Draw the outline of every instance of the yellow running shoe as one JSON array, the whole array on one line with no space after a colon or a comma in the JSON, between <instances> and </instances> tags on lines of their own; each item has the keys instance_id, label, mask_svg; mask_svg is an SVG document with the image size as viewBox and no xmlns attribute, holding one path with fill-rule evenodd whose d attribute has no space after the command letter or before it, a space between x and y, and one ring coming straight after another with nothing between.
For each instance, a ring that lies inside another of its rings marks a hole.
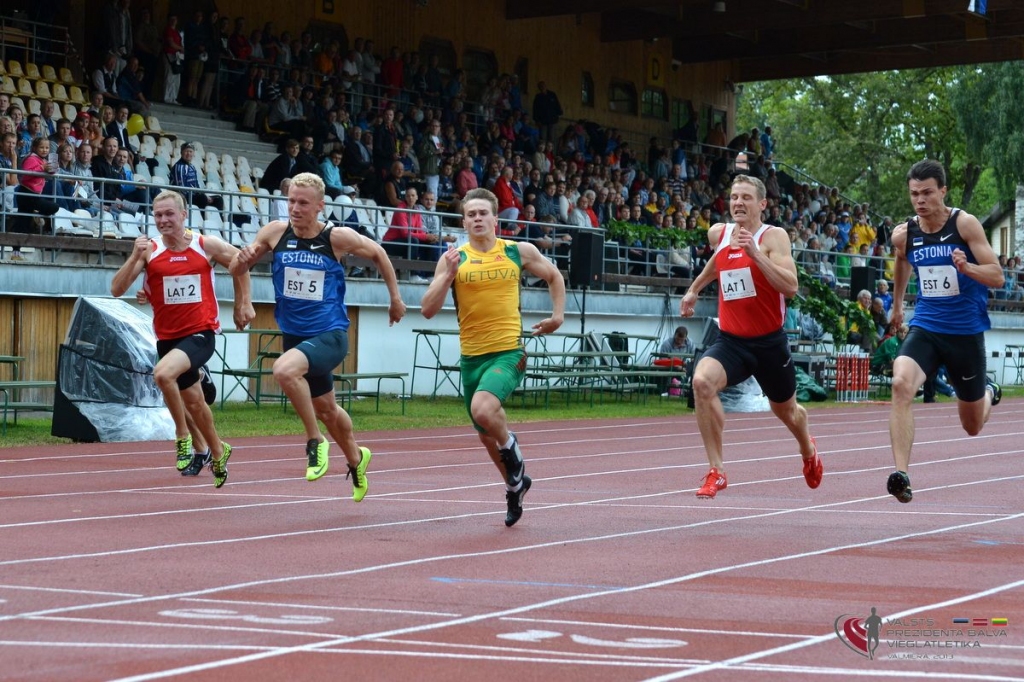
<instances>
[{"instance_id":1,"label":"yellow running shoe","mask_svg":"<svg viewBox=\"0 0 1024 682\"><path fill-rule=\"evenodd\" d=\"M368 481L366 477L366 472L372 457L372 453L368 448L360 447L361 457L359 464L355 467L349 465L346 479L352 476L353 488L353 500L358 503L364 498L368 490Z\"/></svg>"},{"instance_id":2,"label":"yellow running shoe","mask_svg":"<svg viewBox=\"0 0 1024 682\"><path fill-rule=\"evenodd\" d=\"M193 456L192 439L191 433L185 437L176 439L176 467L178 471L182 471L188 468L192 461Z\"/></svg>"},{"instance_id":3,"label":"yellow running shoe","mask_svg":"<svg viewBox=\"0 0 1024 682\"><path fill-rule=\"evenodd\" d=\"M232 447L228 444L222 442L223 454L220 458L211 462L211 468L214 478L214 484L215 488L219 488L226 482L228 475L227 464L232 452Z\"/></svg>"},{"instance_id":4,"label":"yellow running shoe","mask_svg":"<svg viewBox=\"0 0 1024 682\"><path fill-rule=\"evenodd\" d=\"M307 443L306 449L307 457L307 466L306 475L307 481L313 482L325 475L328 469L328 460L329 442L326 440L310 439Z\"/></svg>"}]
</instances>

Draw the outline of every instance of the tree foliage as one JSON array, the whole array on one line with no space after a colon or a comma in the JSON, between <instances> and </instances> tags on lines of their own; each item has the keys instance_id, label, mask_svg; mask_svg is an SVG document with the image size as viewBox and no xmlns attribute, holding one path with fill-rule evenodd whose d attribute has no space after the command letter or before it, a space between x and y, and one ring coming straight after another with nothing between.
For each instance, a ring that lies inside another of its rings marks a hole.
<instances>
[{"instance_id":1,"label":"tree foliage","mask_svg":"<svg viewBox=\"0 0 1024 682\"><path fill-rule=\"evenodd\" d=\"M776 158L784 162L783 170L799 169L808 175L797 179L840 187L840 192L858 202L871 202L873 212L890 215L898 222L911 213L906 191L906 172L913 163L926 157L941 161L947 170L951 201L978 215L985 216L999 197L1009 198L1024 169L1024 111L1008 93L1024 92L1024 65L1017 63L880 72L747 83L736 114L741 129L771 125L776 142Z\"/></svg>"}]
</instances>

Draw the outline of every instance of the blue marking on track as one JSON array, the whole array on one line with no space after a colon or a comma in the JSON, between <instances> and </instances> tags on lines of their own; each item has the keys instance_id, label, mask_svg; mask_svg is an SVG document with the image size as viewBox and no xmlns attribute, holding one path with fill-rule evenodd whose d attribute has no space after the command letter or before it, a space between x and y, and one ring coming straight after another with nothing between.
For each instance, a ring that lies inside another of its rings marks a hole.
<instances>
[{"instance_id":1,"label":"blue marking on track","mask_svg":"<svg viewBox=\"0 0 1024 682\"><path fill-rule=\"evenodd\" d=\"M500 580L478 579L455 578L449 577L432 577L431 580L439 582L452 584L457 583L472 583L504 585L547 587L579 588L595 590L624 589L620 586L596 585L587 585L564 583L556 583L529 581L516 581Z\"/></svg>"}]
</instances>

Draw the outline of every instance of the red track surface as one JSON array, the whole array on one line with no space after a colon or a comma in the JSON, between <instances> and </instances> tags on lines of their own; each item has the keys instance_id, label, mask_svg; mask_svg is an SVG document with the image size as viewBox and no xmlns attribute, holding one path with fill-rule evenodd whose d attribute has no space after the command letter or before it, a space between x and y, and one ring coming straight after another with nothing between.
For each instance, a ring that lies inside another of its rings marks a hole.
<instances>
[{"instance_id":1,"label":"red track surface","mask_svg":"<svg viewBox=\"0 0 1024 682\"><path fill-rule=\"evenodd\" d=\"M827 472L819 490L805 487L794 440L770 414L728 416L725 440L729 487L713 501L698 501L693 494L707 466L693 418L528 424L517 429L534 482L522 521L511 530L503 527L504 495L495 471L469 428L359 435L374 452L368 498L355 505L335 447L331 473L316 483L305 482L301 438L236 440L227 486L215 491L208 471L195 480L177 475L170 450L160 444L98 444L0 451L0 678L7 680L390 680L622 680L675 679L780 681L868 677L1003 680L1024 678L1024 507L1020 400L999 405L981 437L965 437L952 403L918 407L912 504L901 505L884 492L892 464L884 404L812 411L811 423ZM850 648L833 632L837 621L868 616L873 605L884 619L925 619L916 628L885 623L873 662ZM972 634L951 619L1008 617L1009 626ZM920 646L926 642L981 642L978 648ZM944 634L893 634L923 627ZM894 661L892 654L930 657Z\"/></svg>"}]
</instances>

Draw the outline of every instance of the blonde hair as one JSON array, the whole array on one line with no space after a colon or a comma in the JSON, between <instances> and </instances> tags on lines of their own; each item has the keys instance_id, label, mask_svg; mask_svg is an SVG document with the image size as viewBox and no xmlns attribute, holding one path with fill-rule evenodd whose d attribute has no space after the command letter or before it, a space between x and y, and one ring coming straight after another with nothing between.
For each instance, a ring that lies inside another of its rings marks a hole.
<instances>
[{"instance_id":1,"label":"blonde hair","mask_svg":"<svg viewBox=\"0 0 1024 682\"><path fill-rule=\"evenodd\" d=\"M463 217L465 217L465 208L469 201L474 200L484 200L490 203L493 214L497 217L498 211L498 203L496 195L492 192L484 188L475 188L466 193L462 203L463 213Z\"/></svg>"},{"instance_id":2,"label":"blonde hair","mask_svg":"<svg viewBox=\"0 0 1024 682\"><path fill-rule=\"evenodd\" d=\"M766 190L765 186L761 180L755 177L739 174L741 175L736 175L732 183L732 187L738 184L744 183L754 186L756 190L758 200L764 200L766 197Z\"/></svg>"},{"instance_id":3,"label":"blonde hair","mask_svg":"<svg viewBox=\"0 0 1024 682\"><path fill-rule=\"evenodd\" d=\"M291 187L304 187L313 189L317 194L317 199L323 199L325 192L325 185L321 177L313 173L305 172L297 175L292 178Z\"/></svg>"},{"instance_id":4,"label":"blonde hair","mask_svg":"<svg viewBox=\"0 0 1024 682\"><path fill-rule=\"evenodd\" d=\"M186 209L184 200L181 194L172 190L164 190L155 196L151 204L155 206L157 202L165 200L173 201L177 209L184 213Z\"/></svg>"}]
</instances>

